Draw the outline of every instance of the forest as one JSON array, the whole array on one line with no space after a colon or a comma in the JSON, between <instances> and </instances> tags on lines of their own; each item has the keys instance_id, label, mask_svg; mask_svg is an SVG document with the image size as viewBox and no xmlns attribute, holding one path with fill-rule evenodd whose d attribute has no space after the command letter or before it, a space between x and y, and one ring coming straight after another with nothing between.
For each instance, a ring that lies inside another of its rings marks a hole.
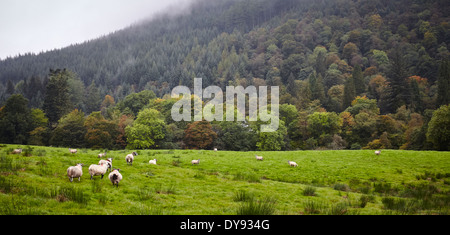
<instances>
[{"instance_id":1,"label":"forest","mask_svg":"<svg viewBox=\"0 0 450 235\"><path fill-rule=\"evenodd\" d=\"M1 143L104 149L213 149L244 151L259 150L263 151L325 149L365 149L450 150L450 17L450 6L446 0L401 0L397 1L377 0L234 0L216 1L198 0L193 2L188 11L174 15L168 13L99 38L64 48L40 53L20 55L0 60L0 139ZM278 86L280 90L280 128L274 133L259 132L260 122L174 122L169 113L176 100L170 97L171 90L178 85L193 87L194 77L203 78L204 87L214 85L223 89L227 86Z\"/></svg>"}]
</instances>

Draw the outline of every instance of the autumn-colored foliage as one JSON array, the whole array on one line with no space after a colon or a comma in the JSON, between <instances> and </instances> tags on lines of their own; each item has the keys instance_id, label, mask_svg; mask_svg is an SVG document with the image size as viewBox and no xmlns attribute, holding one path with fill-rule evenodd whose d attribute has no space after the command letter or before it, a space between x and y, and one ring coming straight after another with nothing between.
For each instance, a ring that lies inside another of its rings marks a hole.
<instances>
[{"instance_id":1,"label":"autumn-colored foliage","mask_svg":"<svg viewBox=\"0 0 450 235\"><path fill-rule=\"evenodd\" d=\"M200 121L189 124L186 130L185 131L184 142L187 148L198 149L205 149L209 147L213 142L216 137L217 139L217 135L212 129L212 127L210 123L204 120L205 121Z\"/></svg>"}]
</instances>

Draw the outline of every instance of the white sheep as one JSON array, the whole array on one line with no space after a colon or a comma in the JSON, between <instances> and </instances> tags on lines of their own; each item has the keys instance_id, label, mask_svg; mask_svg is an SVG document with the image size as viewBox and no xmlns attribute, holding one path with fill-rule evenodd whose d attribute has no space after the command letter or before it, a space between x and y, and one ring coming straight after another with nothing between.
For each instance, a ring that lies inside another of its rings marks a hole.
<instances>
[{"instance_id":1,"label":"white sheep","mask_svg":"<svg viewBox=\"0 0 450 235\"><path fill-rule=\"evenodd\" d=\"M102 153L98 154L98 158L101 158L106 156L106 152L104 153Z\"/></svg>"},{"instance_id":2,"label":"white sheep","mask_svg":"<svg viewBox=\"0 0 450 235\"><path fill-rule=\"evenodd\" d=\"M289 165L294 167L298 167L298 164L297 163L292 161L288 161Z\"/></svg>"},{"instance_id":3,"label":"white sheep","mask_svg":"<svg viewBox=\"0 0 450 235\"><path fill-rule=\"evenodd\" d=\"M99 164L103 164L102 163L107 165L108 167L108 171L110 171L111 173L112 167L112 158L109 158L105 160L100 160L98 164L101 165Z\"/></svg>"},{"instance_id":4,"label":"white sheep","mask_svg":"<svg viewBox=\"0 0 450 235\"><path fill-rule=\"evenodd\" d=\"M76 153L77 153L77 149L73 149L69 148L69 152L73 154Z\"/></svg>"},{"instance_id":5,"label":"white sheep","mask_svg":"<svg viewBox=\"0 0 450 235\"><path fill-rule=\"evenodd\" d=\"M214 151L217 152L219 150L216 148L214 148Z\"/></svg>"},{"instance_id":6,"label":"white sheep","mask_svg":"<svg viewBox=\"0 0 450 235\"><path fill-rule=\"evenodd\" d=\"M73 182L73 178L78 178L80 182L83 171L82 173L82 168L83 164L80 163L75 166L72 166L67 169L67 174L69 178L70 182Z\"/></svg>"},{"instance_id":7,"label":"white sheep","mask_svg":"<svg viewBox=\"0 0 450 235\"><path fill-rule=\"evenodd\" d=\"M118 188L119 184L119 183L123 178L119 171L121 170L119 169L115 169L108 175L110 176L108 176L114 187L115 184Z\"/></svg>"},{"instance_id":8,"label":"white sheep","mask_svg":"<svg viewBox=\"0 0 450 235\"><path fill-rule=\"evenodd\" d=\"M194 164L198 165L200 161L200 159L196 160L192 160L191 163L193 166Z\"/></svg>"},{"instance_id":9,"label":"white sheep","mask_svg":"<svg viewBox=\"0 0 450 235\"><path fill-rule=\"evenodd\" d=\"M150 160L149 163L150 164L157 165L157 159L152 159L154 160Z\"/></svg>"},{"instance_id":10,"label":"white sheep","mask_svg":"<svg viewBox=\"0 0 450 235\"><path fill-rule=\"evenodd\" d=\"M381 151L379 150L377 151L375 151L376 156L377 155L380 155L381 153Z\"/></svg>"},{"instance_id":11,"label":"white sheep","mask_svg":"<svg viewBox=\"0 0 450 235\"><path fill-rule=\"evenodd\" d=\"M13 154L18 154L22 153L22 148L18 148L20 149L14 149L12 153Z\"/></svg>"},{"instance_id":12,"label":"white sheep","mask_svg":"<svg viewBox=\"0 0 450 235\"><path fill-rule=\"evenodd\" d=\"M139 155L135 152L131 153L133 154L129 154L126 156L126 160L127 164L132 165L132 163L134 160L134 156L135 156Z\"/></svg>"},{"instance_id":13,"label":"white sheep","mask_svg":"<svg viewBox=\"0 0 450 235\"><path fill-rule=\"evenodd\" d=\"M89 174L91 175L91 179L93 179L93 176L97 175L101 175L101 179L103 179L103 177L106 172L108 167L107 164L103 164L103 163L99 165L94 164L90 165L89 170Z\"/></svg>"},{"instance_id":14,"label":"white sheep","mask_svg":"<svg viewBox=\"0 0 450 235\"><path fill-rule=\"evenodd\" d=\"M263 157L261 156L255 155L256 159L256 160L263 161Z\"/></svg>"}]
</instances>

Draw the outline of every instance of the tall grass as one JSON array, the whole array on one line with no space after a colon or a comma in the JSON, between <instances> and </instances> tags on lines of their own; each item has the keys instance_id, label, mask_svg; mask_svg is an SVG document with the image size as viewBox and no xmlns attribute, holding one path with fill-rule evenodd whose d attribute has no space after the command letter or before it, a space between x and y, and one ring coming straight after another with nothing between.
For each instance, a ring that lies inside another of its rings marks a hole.
<instances>
[{"instance_id":1,"label":"tall grass","mask_svg":"<svg viewBox=\"0 0 450 235\"><path fill-rule=\"evenodd\" d=\"M73 186L64 186L59 189L58 200L60 201L64 201L69 200L82 204L86 205L89 199L89 196L83 192L83 189L80 189Z\"/></svg>"},{"instance_id":2,"label":"tall grass","mask_svg":"<svg viewBox=\"0 0 450 235\"><path fill-rule=\"evenodd\" d=\"M242 190L238 190L234 195L233 200L236 202L242 202L254 200L254 195L251 193L247 193L249 192Z\"/></svg>"},{"instance_id":3,"label":"tall grass","mask_svg":"<svg viewBox=\"0 0 450 235\"><path fill-rule=\"evenodd\" d=\"M240 204L240 205L237 210L237 215L273 215L275 212L275 205L277 201L275 198L271 197L265 197L261 200L257 200L253 197L249 199Z\"/></svg>"},{"instance_id":4,"label":"tall grass","mask_svg":"<svg viewBox=\"0 0 450 235\"><path fill-rule=\"evenodd\" d=\"M304 190L303 191L303 195L306 196L316 196L316 188L312 186L306 186Z\"/></svg>"},{"instance_id":5,"label":"tall grass","mask_svg":"<svg viewBox=\"0 0 450 235\"><path fill-rule=\"evenodd\" d=\"M382 197L382 202L385 208L386 209L393 210L397 212L399 214L414 214L418 209L414 201L403 198L385 197L383 199Z\"/></svg>"},{"instance_id":6,"label":"tall grass","mask_svg":"<svg viewBox=\"0 0 450 235\"><path fill-rule=\"evenodd\" d=\"M305 215L306 214L308 215L321 214L325 207L324 207L323 203L314 201L312 200L307 200L307 201L303 203Z\"/></svg>"}]
</instances>

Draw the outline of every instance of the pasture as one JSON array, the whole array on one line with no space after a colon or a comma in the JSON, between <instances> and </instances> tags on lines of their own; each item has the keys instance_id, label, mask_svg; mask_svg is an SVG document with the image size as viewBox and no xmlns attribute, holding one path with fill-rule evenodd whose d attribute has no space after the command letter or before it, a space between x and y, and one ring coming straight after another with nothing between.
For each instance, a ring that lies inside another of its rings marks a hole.
<instances>
[{"instance_id":1,"label":"pasture","mask_svg":"<svg viewBox=\"0 0 450 235\"><path fill-rule=\"evenodd\" d=\"M301 215L317 214L350 215L411 214L450 214L450 152L384 150L377 157L372 150L265 152L238 152L195 150L138 150L132 166L126 164L125 156L135 150L108 151L105 158L113 158L113 168L120 168L123 179L117 189L108 179L108 171L102 180L98 175L92 181L88 172L89 165L99 163L98 155L103 150L80 149L74 154L69 153L68 148L57 148L30 146L2 145L0 152L0 214L74 215L78 214L87 215L97 214L104 215L121 214L146 215L227 215L250 214ZM67 174L67 168L83 162L83 175L79 183L77 178L70 184ZM20 154L12 154L13 149L21 147L24 151ZM299 167L291 167L287 161L295 161ZM198 165L190 164L193 159L201 159ZM255 154L264 157L263 162L255 159ZM157 159L157 165L150 165L149 160Z\"/></svg>"}]
</instances>

